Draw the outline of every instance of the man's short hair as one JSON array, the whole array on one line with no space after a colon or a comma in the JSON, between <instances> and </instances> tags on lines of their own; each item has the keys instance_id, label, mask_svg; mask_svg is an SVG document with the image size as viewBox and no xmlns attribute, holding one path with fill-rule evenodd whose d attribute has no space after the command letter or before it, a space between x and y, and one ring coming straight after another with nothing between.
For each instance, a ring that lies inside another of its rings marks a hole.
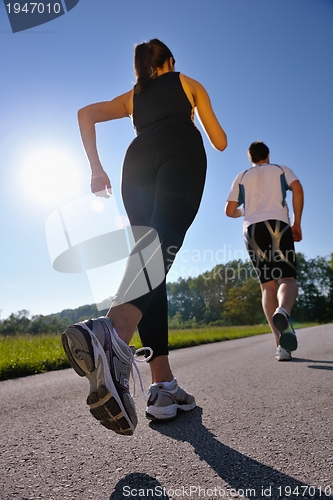
<instances>
[{"instance_id":1,"label":"man's short hair","mask_svg":"<svg viewBox=\"0 0 333 500\"><path fill-rule=\"evenodd\" d=\"M269 155L269 148L261 141L256 141L251 144L248 151L249 156L252 163L257 163L263 160L266 160Z\"/></svg>"}]
</instances>

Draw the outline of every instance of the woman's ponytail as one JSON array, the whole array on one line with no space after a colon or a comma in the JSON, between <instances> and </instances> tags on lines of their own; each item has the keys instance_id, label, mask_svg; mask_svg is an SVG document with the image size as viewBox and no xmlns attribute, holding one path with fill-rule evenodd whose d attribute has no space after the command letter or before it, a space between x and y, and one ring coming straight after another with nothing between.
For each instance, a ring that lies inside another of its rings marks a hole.
<instances>
[{"instance_id":1,"label":"woman's ponytail","mask_svg":"<svg viewBox=\"0 0 333 500\"><path fill-rule=\"evenodd\" d=\"M134 65L137 81L135 87L135 93L139 94L141 92L147 87L150 81L158 76L157 68L162 68L165 62L172 58L174 65L175 63L172 53L164 43L157 39L153 39L148 42L141 43L135 47L134 61Z\"/></svg>"},{"instance_id":2,"label":"woman's ponytail","mask_svg":"<svg viewBox=\"0 0 333 500\"><path fill-rule=\"evenodd\" d=\"M135 49L135 55L134 62L135 70L137 81L135 88L135 92L139 93L146 88L150 81L157 76L157 70L151 53L149 49L148 44L144 42L144 43L137 45Z\"/></svg>"}]
</instances>

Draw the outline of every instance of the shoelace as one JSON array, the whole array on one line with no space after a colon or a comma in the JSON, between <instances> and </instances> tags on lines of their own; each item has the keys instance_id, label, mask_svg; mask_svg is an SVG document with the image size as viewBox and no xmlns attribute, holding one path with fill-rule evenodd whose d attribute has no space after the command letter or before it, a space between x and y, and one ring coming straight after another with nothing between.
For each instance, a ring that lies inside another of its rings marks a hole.
<instances>
[{"instance_id":1,"label":"shoelace","mask_svg":"<svg viewBox=\"0 0 333 500\"><path fill-rule=\"evenodd\" d=\"M145 394L144 387L139 369L137 365L138 362L147 362L152 358L153 354L153 350L149 347L142 347L134 351L134 346L130 346L130 348L132 352L132 360L130 372L132 376L133 380L133 396L137 395L136 394L136 386L133 367L134 366L137 375L139 380L142 394L145 400L146 400ZM150 352L149 356L144 359L139 359L138 354L139 353L144 351L150 351Z\"/></svg>"}]
</instances>

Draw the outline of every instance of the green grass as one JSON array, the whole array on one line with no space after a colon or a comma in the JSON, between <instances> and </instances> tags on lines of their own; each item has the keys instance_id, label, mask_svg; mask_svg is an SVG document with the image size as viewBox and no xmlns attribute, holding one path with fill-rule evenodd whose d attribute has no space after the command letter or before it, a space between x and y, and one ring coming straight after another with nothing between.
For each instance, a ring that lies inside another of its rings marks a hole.
<instances>
[{"instance_id":1,"label":"green grass","mask_svg":"<svg viewBox=\"0 0 333 500\"><path fill-rule=\"evenodd\" d=\"M60 336L46 335L32 336L26 335L11 337L4 337L0 336L0 380L3 380L71 367L62 348ZM171 350L203 344L228 340L263 334L270 331L268 325L259 325L255 326L212 327L178 330L171 330L169 333L169 346ZM136 348L141 347L141 342L137 333L133 337L132 342ZM315 324L295 324L295 328L309 327Z\"/></svg>"},{"instance_id":2,"label":"green grass","mask_svg":"<svg viewBox=\"0 0 333 500\"><path fill-rule=\"evenodd\" d=\"M0 337L0 380L2 380L30 375L58 369L67 368L69 364L62 347L60 337L47 335L34 336L26 335L27 336L4 337Z\"/></svg>"},{"instance_id":3,"label":"green grass","mask_svg":"<svg viewBox=\"0 0 333 500\"><path fill-rule=\"evenodd\" d=\"M169 343L170 349L174 349L210 343L240 338L268 333L270 331L268 325L258 325L254 326L244 326L222 327L197 328L193 329L173 330L169 331Z\"/></svg>"}]
</instances>

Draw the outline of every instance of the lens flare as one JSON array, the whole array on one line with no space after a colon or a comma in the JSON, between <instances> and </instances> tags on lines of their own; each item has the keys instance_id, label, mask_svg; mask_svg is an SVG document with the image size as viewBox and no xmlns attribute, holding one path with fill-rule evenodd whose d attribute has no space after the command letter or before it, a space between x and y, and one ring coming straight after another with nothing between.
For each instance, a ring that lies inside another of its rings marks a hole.
<instances>
[{"instance_id":1,"label":"lens flare","mask_svg":"<svg viewBox=\"0 0 333 500\"><path fill-rule=\"evenodd\" d=\"M25 197L28 197L35 202L50 205L59 205L82 194L82 174L79 169L77 160L70 154L58 148L52 148L48 147L28 154L21 167L20 178L20 189L23 193Z\"/></svg>"}]
</instances>

